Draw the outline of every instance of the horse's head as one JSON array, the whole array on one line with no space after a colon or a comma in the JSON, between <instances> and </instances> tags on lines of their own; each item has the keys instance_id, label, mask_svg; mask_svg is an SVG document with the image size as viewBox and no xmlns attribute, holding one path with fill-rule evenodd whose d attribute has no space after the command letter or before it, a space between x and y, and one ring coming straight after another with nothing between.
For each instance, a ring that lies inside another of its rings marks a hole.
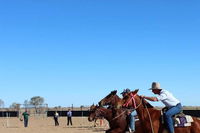
<instances>
[{"instance_id":1,"label":"horse's head","mask_svg":"<svg viewBox=\"0 0 200 133\"><path fill-rule=\"evenodd\" d=\"M93 121L95 118L96 117L94 112L96 112L94 111L98 108L97 104L96 107L94 104L91 106L90 107L88 119L88 121Z\"/></svg>"},{"instance_id":2,"label":"horse's head","mask_svg":"<svg viewBox=\"0 0 200 133\"><path fill-rule=\"evenodd\" d=\"M152 108L154 107L150 104L143 98L137 94L139 90L140 89L136 89L136 90L129 93L123 98L121 103L123 107L137 109L141 104L143 107Z\"/></svg>"},{"instance_id":3,"label":"horse's head","mask_svg":"<svg viewBox=\"0 0 200 133\"><path fill-rule=\"evenodd\" d=\"M112 92L105 97L99 102L99 106L113 105L116 105L114 104L118 101L115 100L120 99L116 94L117 92L117 90L113 90L115 91L110 91Z\"/></svg>"},{"instance_id":4,"label":"horse's head","mask_svg":"<svg viewBox=\"0 0 200 133\"><path fill-rule=\"evenodd\" d=\"M103 109L105 108L96 105L95 107L93 104L90 108L90 111L88 112L90 112L88 117L88 121L90 121L90 122L95 120L96 119L102 118L104 114L105 113Z\"/></svg>"},{"instance_id":5,"label":"horse's head","mask_svg":"<svg viewBox=\"0 0 200 133\"><path fill-rule=\"evenodd\" d=\"M130 92L123 98L121 103L123 107L132 108L136 109L138 105L139 105L141 100L140 96L137 95L139 94L137 94L139 90L140 89L136 89L136 90Z\"/></svg>"}]
</instances>

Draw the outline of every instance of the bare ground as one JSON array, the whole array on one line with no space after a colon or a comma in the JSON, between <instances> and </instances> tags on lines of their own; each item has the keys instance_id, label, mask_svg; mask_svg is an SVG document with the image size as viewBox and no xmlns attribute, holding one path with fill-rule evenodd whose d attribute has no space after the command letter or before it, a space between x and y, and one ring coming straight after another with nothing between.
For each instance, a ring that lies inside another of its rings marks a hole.
<instances>
[{"instance_id":1,"label":"bare ground","mask_svg":"<svg viewBox=\"0 0 200 133\"><path fill-rule=\"evenodd\" d=\"M54 122L53 118L32 117L31 117L30 116L29 122L29 126L26 128L23 127L23 121L20 121L19 118L0 118L0 133L104 133L108 126L106 121L103 122L105 123L101 126L99 125L96 127L92 126L95 124L93 122L89 122L87 119L87 117L74 117L72 118L73 126L67 126L67 118L65 117L60 117L59 119L59 123L60 125L56 127L54 126Z\"/></svg>"}]
</instances>

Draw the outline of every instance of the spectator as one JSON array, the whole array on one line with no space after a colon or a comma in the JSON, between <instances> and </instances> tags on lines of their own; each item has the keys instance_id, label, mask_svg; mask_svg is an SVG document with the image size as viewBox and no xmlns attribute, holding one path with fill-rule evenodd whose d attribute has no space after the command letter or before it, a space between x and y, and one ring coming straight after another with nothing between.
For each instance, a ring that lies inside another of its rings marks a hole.
<instances>
[{"instance_id":1,"label":"spectator","mask_svg":"<svg viewBox=\"0 0 200 133\"><path fill-rule=\"evenodd\" d=\"M70 108L67 113L67 124L69 127L69 122L72 126L72 112Z\"/></svg>"},{"instance_id":2,"label":"spectator","mask_svg":"<svg viewBox=\"0 0 200 133\"><path fill-rule=\"evenodd\" d=\"M28 119L29 115L27 111L27 108L24 113L23 111L22 117L23 115L24 121L24 127L28 127Z\"/></svg>"},{"instance_id":3,"label":"spectator","mask_svg":"<svg viewBox=\"0 0 200 133\"><path fill-rule=\"evenodd\" d=\"M59 126L58 118L59 116L58 112L56 111L54 115L55 126Z\"/></svg>"}]
</instances>

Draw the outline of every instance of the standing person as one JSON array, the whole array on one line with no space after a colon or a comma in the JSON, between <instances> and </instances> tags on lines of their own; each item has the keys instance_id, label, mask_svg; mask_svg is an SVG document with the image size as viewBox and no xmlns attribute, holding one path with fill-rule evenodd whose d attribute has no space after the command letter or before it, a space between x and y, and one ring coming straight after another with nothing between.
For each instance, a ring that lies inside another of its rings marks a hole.
<instances>
[{"instance_id":1,"label":"standing person","mask_svg":"<svg viewBox=\"0 0 200 133\"><path fill-rule=\"evenodd\" d=\"M55 126L59 126L58 118L59 116L58 112L56 111L54 115Z\"/></svg>"},{"instance_id":2,"label":"standing person","mask_svg":"<svg viewBox=\"0 0 200 133\"><path fill-rule=\"evenodd\" d=\"M67 116L67 125L69 125L69 122L72 126L72 113L71 109L68 109Z\"/></svg>"},{"instance_id":3,"label":"standing person","mask_svg":"<svg viewBox=\"0 0 200 133\"><path fill-rule=\"evenodd\" d=\"M164 89L160 88L160 84L156 82L152 82L152 87L149 89L152 90L153 93L158 95L157 97L153 97L141 96L144 98L151 101L160 101L166 106L167 110L164 114L164 119L166 123L168 131L170 132L168 133L175 133L174 129L174 125L173 121L172 116L181 112L182 108L180 101L174 97L171 93L166 90L162 90Z\"/></svg>"},{"instance_id":4,"label":"standing person","mask_svg":"<svg viewBox=\"0 0 200 133\"><path fill-rule=\"evenodd\" d=\"M28 122L29 112L28 114L27 110L26 108L25 112L22 113L22 115L24 119L24 127L28 127Z\"/></svg>"},{"instance_id":5,"label":"standing person","mask_svg":"<svg viewBox=\"0 0 200 133\"><path fill-rule=\"evenodd\" d=\"M135 131L135 118L137 115L136 111L134 110L130 110L129 115L129 131L130 133L134 133ZM123 89L125 90L121 93L124 98L130 91L130 89L126 88L128 89Z\"/></svg>"}]
</instances>

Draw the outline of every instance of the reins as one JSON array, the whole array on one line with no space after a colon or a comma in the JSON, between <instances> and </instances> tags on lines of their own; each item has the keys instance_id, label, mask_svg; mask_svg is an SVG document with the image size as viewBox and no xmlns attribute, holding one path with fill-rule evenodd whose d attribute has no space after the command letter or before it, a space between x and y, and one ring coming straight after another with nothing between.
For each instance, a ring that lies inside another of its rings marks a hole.
<instances>
[{"instance_id":1,"label":"reins","mask_svg":"<svg viewBox=\"0 0 200 133\"><path fill-rule=\"evenodd\" d=\"M126 110L124 111L115 117L110 121L112 121L116 119L122 115L126 112Z\"/></svg>"},{"instance_id":2,"label":"reins","mask_svg":"<svg viewBox=\"0 0 200 133\"><path fill-rule=\"evenodd\" d=\"M152 121L149 111L146 105L147 104L144 104L147 111L148 116L150 120L151 127L152 133L154 133L154 131Z\"/></svg>"}]
</instances>

